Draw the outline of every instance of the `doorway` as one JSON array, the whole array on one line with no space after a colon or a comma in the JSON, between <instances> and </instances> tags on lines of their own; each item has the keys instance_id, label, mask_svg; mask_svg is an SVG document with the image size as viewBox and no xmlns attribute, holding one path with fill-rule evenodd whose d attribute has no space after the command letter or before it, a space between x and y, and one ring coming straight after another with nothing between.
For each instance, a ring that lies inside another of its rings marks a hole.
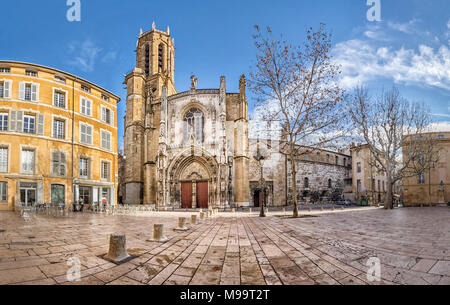
<instances>
[{"instance_id":1,"label":"doorway","mask_svg":"<svg viewBox=\"0 0 450 305\"><path fill-rule=\"evenodd\" d=\"M208 195L208 182L206 181L204 182L197 182L197 208L208 209L208 202L209 204Z\"/></svg>"},{"instance_id":2,"label":"doorway","mask_svg":"<svg viewBox=\"0 0 450 305\"><path fill-rule=\"evenodd\" d=\"M182 202L182 208L187 209L191 209L192 207L192 182L184 182L181 184Z\"/></svg>"},{"instance_id":3,"label":"doorway","mask_svg":"<svg viewBox=\"0 0 450 305\"><path fill-rule=\"evenodd\" d=\"M26 206L32 206L35 204L36 200L36 189L34 188L21 188L20 191L20 200L23 204L24 202Z\"/></svg>"},{"instance_id":4,"label":"doorway","mask_svg":"<svg viewBox=\"0 0 450 305\"><path fill-rule=\"evenodd\" d=\"M54 205L62 203L66 204L65 203L65 189L64 185L51 185L51 203Z\"/></svg>"}]
</instances>

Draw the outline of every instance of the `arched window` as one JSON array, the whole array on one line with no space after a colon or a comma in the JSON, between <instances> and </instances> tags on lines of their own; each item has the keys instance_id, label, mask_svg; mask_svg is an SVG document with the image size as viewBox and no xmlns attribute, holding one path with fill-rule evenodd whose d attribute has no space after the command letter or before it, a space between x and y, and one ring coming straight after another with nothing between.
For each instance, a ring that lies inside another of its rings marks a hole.
<instances>
[{"instance_id":1,"label":"arched window","mask_svg":"<svg viewBox=\"0 0 450 305\"><path fill-rule=\"evenodd\" d=\"M197 108L191 108L185 115L184 119L184 123L183 134L184 142L189 143L192 137L196 143L204 143L204 116L202 112Z\"/></svg>"},{"instance_id":2,"label":"arched window","mask_svg":"<svg viewBox=\"0 0 450 305\"><path fill-rule=\"evenodd\" d=\"M330 179L328 179L328 188L332 188L332 180Z\"/></svg>"},{"instance_id":3,"label":"arched window","mask_svg":"<svg viewBox=\"0 0 450 305\"><path fill-rule=\"evenodd\" d=\"M149 76L150 72L150 49L149 45L146 45L145 54L145 70L146 76Z\"/></svg>"},{"instance_id":4,"label":"arched window","mask_svg":"<svg viewBox=\"0 0 450 305\"><path fill-rule=\"evenodd\" d=\"M158 48L158 67L160 71L164 71L164 47L161 43Z\"/></svg>"},{"instance_id":5,"label":"arched window","mask_svg":"<svg viewBox=\"0 0 450 305\"><path fill-rule=\"evenodd\" d=\"M309 188L309 180L306 176L304 179L304 186L305 190L307 188Z\"/></svg>"}]
</instances>

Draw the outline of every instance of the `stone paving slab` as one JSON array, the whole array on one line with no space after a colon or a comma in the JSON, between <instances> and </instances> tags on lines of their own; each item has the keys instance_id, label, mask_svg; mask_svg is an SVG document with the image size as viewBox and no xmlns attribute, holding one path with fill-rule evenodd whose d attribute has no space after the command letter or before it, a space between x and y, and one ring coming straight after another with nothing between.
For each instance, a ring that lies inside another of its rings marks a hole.
<instances>
[{"instance_id":1,"label":"stone paving slab","mask_svg":"<svg viewBox=\"0 0 450 305\"><path fill-rule=\"evenodd\" d=\"M267 218L259 218L257 213L240 212L232 213L221 213L190 227L190 231L180 232L172 230L177 227L178 217L188 217L195 213L167 212L149 212L138 215L116 216L86 213L63 218L36 216L26 220L11 212L0 212L0 225L5 231L0 233L0 284L41 285L237 285L391 285L399 284L448 285L450 281L450 209L446 207L422 208L405 208L388 211L373 208L344 211L304 212L317 217L294 219L283 219L275 216L281 213L271 212ZM126 234L128 252L137 258L121 265L112 264L99 257L108 251L109 235L118 232ZM370 282L366 275L369 267L365 265L370 257L379 257L381 264L381 282ZM66 275L71 266L66 263L71 256L80 259L81 279L77 282L69 282ZM166 236L171 239L164 244L150 241L154 223L164 223Z\"/></svg>"}]
</instances>

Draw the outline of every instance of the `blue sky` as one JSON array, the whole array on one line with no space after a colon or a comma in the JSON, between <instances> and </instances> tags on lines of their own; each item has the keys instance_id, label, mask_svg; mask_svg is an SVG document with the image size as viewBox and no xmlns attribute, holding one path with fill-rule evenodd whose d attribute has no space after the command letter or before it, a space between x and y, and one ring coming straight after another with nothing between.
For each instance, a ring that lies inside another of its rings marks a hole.
<instances>
[{"instance_id":1,"label":"blue sky","mask_svg":"<svg viewBox=\"0 0 450 305\"><path fill-rule=\"evenodd\" d=\"M326 0L286 0L274 1L260 0L194 1L102 0L81 0L81 22L68 22L66 18L68 7L65 0L34 1L30 0L15 0L2 3L2 10L7 18L0 19L0 59L23 61L54 67L74 74L105 87L122 98L119 107L119 137L122 138L126 91L123 84L123 75L135 66L135 48L139 29L149 30L154 20L158 29L165 30L169 26L176 45L175 65L176 85L178 91L188 90L190 84L189 79L191 74L197 75L199 88L218 88L220 75L226 75L228 91L237 91L239 75L248 73L255 58L255 50L252 39L255 23L264 26L269 25L276 34L282 34L294 44L303 41L306 26L317 27L321 21L333 32L334 54L343 71L343 85L349 88L357 84L365 84L375 92L395 83L406 97L414 101L423 101L429 106L440 129L450 129L450 2L446 0L381 0L381 22L369 22L366 17L367 9L366 0L348 0L344 1ZM253 100L249 95L250 112L253 108Z\"/></svg>"}]
</instances>

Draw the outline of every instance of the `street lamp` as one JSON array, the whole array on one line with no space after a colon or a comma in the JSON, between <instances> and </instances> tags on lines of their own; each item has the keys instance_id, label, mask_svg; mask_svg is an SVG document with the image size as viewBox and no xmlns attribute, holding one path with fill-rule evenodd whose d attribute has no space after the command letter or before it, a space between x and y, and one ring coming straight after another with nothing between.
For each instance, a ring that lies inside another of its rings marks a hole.
<instances>
[{"instance_id":1,"label":"street lamp","mask_svg":"<svg viewBox=\"0 0 450 305\"><path fill-rule=\"evenodd\" d=\"M260 213L259 217L266 217L264 209L265 199L265 180L263 177L263 170L262 161L264 161L264 158L261 154L258 159L260 167L260 177L259 184L262 194L262 200Z\"/></svg>"}]
</instances>

